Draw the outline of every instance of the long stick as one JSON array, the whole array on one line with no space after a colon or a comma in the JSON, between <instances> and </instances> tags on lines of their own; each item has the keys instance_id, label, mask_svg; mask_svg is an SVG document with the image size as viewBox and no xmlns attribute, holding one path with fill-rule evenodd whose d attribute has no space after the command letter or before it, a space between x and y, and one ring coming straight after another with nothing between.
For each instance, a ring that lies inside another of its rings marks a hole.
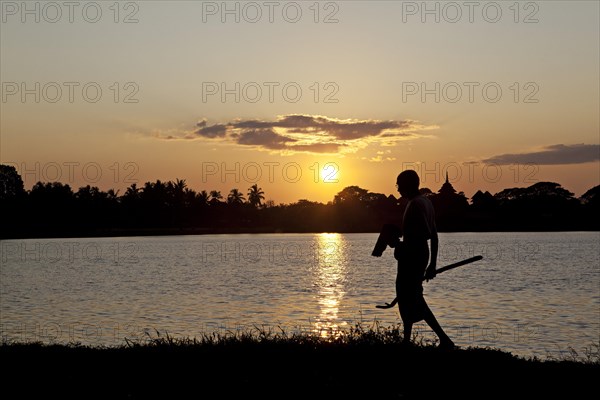
<instances>
[{"instance_id":1,"label":"long stick","mask_svg":"<svg viewBox=\"0 0 600 400\"><path fill-rule=\"evenodd\" d=\"M448 265L443 267L435 270L437 275L441 273L461 266L481 260L483 257L479 255ZM385 309L392 308L397 304L398 300L396 297L391 303L385 303L385 305L376 305L376 308ZM424 276L423 280L427 279Z\"/></svg>"},{"instance_id":2,"label":"long stick","mask_svg":"<svg viewBox=\"0 0 600 400\"><path fill-rule=\"evenodd\" d=\"M484 258L480 255L479 255L451 264L450 264L441 268L436 270L437 275L438 274L457 267L461 266L481 260ZM422 279L425 280L425 278Z\"/></svg>"}]
</instances>

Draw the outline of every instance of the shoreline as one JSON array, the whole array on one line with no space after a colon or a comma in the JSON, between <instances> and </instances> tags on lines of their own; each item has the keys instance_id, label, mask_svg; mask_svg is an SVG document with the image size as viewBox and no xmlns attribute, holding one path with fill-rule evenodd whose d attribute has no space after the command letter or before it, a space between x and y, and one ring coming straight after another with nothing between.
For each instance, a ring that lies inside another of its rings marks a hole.
<instances>
[{"instance_id":1,"label":"shoreline","mask_svg":"<svg viewBox=\"0 0 600 400\"><path fill-rule=\"evenodd\" d=\"M11 366L3 378L8 393L27 391L27 394L59 395L63 398L99 397L109 398L179 398L194 393L200 397L217 394L221 397L256 396L263 398L440 398L562 398L583 397L596 388L595 380L600 369L597 352L589 361L525 359L497 349L487 348L462 348L448 351L420 343L404 347L398 330L356 331L348 336L326 339L311 335L289 335L263 331L225 336L207 335L200 339L175 339L168 336L149 340L143 344L129 342L126 346L101 348L77 345L7 344L0 345L0 354L5 364Z\"/></svg>"}]
</instances>

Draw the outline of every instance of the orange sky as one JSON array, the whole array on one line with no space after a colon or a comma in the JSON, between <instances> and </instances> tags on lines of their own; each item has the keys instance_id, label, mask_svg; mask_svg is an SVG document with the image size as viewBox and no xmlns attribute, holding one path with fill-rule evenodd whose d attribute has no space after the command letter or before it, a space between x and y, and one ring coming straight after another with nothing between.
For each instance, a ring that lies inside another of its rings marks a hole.
<instances>
[{"instance_id":1,"label":"orange sky","mask_svg":"<svg viewBox=\"0 0 600 400\"><path fill-rule=\"evenodd\" d=\"M275 203L307 199L326 202L347 185L358 185L377 193L394 194L394 178L403 168L418 169L424 186L439 190L447 172L456 189L470 197L478 188L496 193L506 187L527 186L539 181L556 181L579 196L600 182L599 153L599 6L597 2L521 2L516 9L512 2L482 2L480 7L455 9L432 1L429 11L420 8L421 2L330 2L311 8L312 2L280 3L274 10L232 2L223 10L220 2L123 2L118 11L101 2L99 15L92 6L58 11L41 3L26 13L19 2L3 2L0 42L2 93L0 128L0 162L16 165L28 189L38 180L60 180L76 188L87 184L124 191L130 183L183 178L194 190L243 190L257 182Z\"/></svg>"}]
</instances>

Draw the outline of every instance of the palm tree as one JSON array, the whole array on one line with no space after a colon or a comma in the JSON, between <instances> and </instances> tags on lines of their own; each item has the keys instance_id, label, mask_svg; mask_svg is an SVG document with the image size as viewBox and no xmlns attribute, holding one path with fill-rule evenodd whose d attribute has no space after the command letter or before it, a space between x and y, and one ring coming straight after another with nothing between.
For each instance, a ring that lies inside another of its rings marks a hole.
<instances>
[{"instance_id":1,"label":"palm tree","mask_svg":"<svg viewBox=\"0 0 600 400\"><path fill-rule=\"evenodd\" d=\"M221 191L212 190L210 193L210 198L211 196L210 202L211 204L215 204L220 203L220 200L224 198L223 197L220 192Z\"/></svg>"},{"instance_id":2,"label":"palm tree","mask_svg":"<svg viewBox=\"0 0 600 400\"><path fill-rule=\"evenodd\" d=\"M120 190L115 191L114 189L109 189L107 192L107 197L112 200L114 200L118 199L118 194Z\"/></svg>"},{"instance_id":3,"label":"palm tree","mask_svg":"<svg viewBox=\"0 0 600 400\"><path fill-rule=\"evenodd\" d=\"M252 206L256 207L260 207L261 205L261 200L265 200L264 193L262 190L262 188L258 188L257 184L253 184L249 189L248 194L248 201Z\"/></svg>"},{"instance_id":4,"label":"palm tree","mask_svg":"<svg viewBox=\"0 0 600 400\"><path fill-rule=\"evenodd\" d=\"M210 196L206 191L207 190L202 190L201 192L197 194L197 199L201 206L204 206L208 204Z\"/></svg>"},{"instance_id":5,"label":"palm tree","mask_svg":"<svg viewBox=\"0 0 600 400\"><path fill-rule=\"evenodd\" d=\"M169 181L166 186L168 194L169 200L173 202L171 203L176 206L183 206L184 200L185 190L187 187L185 180L178 179L174 182Z\"/></svg>"},{"instance_id":6,"label":"palm tree","mask_svg":"<svg viewBox=\"0 0 600 400\"><path fill-rule=\"evenodd\" d=\"M136 183L134 183L129 187L127 188L125 193L124 196L125 197L133 199L137 199L138 198L140 193L140 189L138 188Z\"/></svg>"},{"instance_id":7,"label":"palm tree","mask_svg":"<svg viewBox=\"0 0 600 400\"><path fill-rule=\"evenodd\" d=\"M184 193L184 191L187 187L187 185L185 179L182 180L177 178L174 184L173 185L173 189L176 194L180 196Z\"/></svg>"},{"instance_id":8,"label":"palm tree","mask_svg":"<svg viewBox=\"0 0 600 400\"><path fill-rule=\"evenodd\" d=\"M186 187L183 192L184 203L186 207L190 207L194 204L197 197L197 193L192 189Z\"/></svg>"},{"instance_id":9,"label":"palm tree","mask_svg":"<svg viewBox=\"0 0 600 400\"><path fill-rule=\"evenodd\" d=\"M233 190L232 188L227 198L227 203L230 204L242 204L245 200L243 195L238 189L234 188Z\"/></svg>"}]
</instances>

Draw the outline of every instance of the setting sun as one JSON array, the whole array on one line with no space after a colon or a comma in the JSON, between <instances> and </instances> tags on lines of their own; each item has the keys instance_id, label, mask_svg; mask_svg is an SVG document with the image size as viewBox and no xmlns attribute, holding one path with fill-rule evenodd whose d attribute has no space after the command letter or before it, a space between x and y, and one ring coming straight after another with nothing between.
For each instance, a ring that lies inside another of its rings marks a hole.
<instances>
[{"instance_id":1,"label":"setting sun","mask_svg":"<svg viewBox=\"0 0 600 400\"><path fill-rule=\"evenodd\" d=\"M339 181L339 167L337 164L333 163L326 163L322 169L321 172L321 178L322 182L327 183L338 183Z\"/></svg>"}]
</instances>

